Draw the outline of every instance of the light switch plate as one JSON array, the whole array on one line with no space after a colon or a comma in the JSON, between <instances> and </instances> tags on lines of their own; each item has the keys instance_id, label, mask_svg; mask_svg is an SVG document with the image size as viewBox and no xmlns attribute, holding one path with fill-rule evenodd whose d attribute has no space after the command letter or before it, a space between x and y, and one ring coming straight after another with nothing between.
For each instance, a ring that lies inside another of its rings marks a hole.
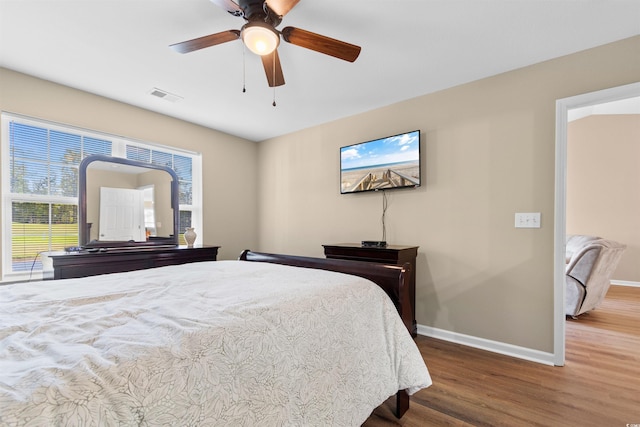
<instances>
[{"instance_id":1,"label":"light switch plate","mask_svg":"<svg viewBox=\"0 0 640 427\"><path fill-rule=\"evenodd\" d=\"M515 228L541 228L541 223L540 219L541 215L538 211L538 213L515 213Z\"/></svg>"}]
</instances>

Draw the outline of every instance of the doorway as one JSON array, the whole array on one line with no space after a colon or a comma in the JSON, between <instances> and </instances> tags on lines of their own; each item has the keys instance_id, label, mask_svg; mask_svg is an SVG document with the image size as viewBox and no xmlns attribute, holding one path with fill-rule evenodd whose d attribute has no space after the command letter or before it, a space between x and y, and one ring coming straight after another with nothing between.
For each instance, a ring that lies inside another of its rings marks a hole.
<instances>
[{"instance_id":1,"label":"doorway","mask_svg":"<svg viewBox=\"0 0 640 427\"><path fill-rule=\"evenodd\" d=\"M640 96L640 82L562 99L556 101L556 133L554 223L554 365L563 366L565 362L565 287L564 283L565 259L566 213L566 184L567 162L567 139L568 117L570 110Z\"/></svg>"},{"instance_id":2,"label":"doorway","mask_svg":"<svg viewBox=\"0 0 640 427\"><path fill-rule=\"evenodd\" d=\"M138 242L146 240L144 229L144 190L120 188L100 187L99 241L133 241Z\"/></svg>"}]
</instances>

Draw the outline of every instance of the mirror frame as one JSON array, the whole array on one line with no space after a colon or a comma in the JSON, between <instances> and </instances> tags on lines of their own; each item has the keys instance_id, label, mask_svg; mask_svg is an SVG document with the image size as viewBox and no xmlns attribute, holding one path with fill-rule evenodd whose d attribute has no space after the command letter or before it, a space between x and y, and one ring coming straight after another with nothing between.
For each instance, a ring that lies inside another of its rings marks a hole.
<instances>
[{"instance_id":1,"label":"mirror frame","mask_svg":"<svg viewBox=\"0 0 640 427\"><path fill-rule=\"evenodd\" d=\"M116 247L159 246L178 246L179 238L179 186L178 177L174 170L168 167L116 157L96 154L85 157L81 162L79 168L78 220L79 234L79 246L83 248L100 247ZM98 161L119 164L163 171L169 173L172 179L171 184L171 207L173 210L173 237L159 238L142 242L109 241L101 242L99 241L91 242L87 231L87 169L92 163Z\"/></svg>"}]
</instances>

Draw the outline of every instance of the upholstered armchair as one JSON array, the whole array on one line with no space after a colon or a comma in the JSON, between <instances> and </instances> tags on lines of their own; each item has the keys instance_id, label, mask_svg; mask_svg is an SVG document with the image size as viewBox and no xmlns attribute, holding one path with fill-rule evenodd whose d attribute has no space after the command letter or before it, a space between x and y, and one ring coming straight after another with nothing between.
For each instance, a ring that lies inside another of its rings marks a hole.
<instances>
[{"instance_id":1,"label":"upholstered armchair","mask_svg":"<svg viewBox=\"0 0 640 427\"><path fill-rule=\"evenodd\" d=\"M609 287L612 276L626 247L627 246L614 241L594 236L576 235L568 235L566 241L566 288L565 313L575 318L581 314L597 308L603 300Z\"/></svg>"}]
</instances>

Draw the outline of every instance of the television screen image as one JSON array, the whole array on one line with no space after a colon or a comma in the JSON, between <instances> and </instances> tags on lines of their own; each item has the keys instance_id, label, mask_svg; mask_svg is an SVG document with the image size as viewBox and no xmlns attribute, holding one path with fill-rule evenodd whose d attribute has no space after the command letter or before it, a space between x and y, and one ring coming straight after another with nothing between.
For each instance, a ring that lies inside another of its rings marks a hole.
<instances>
[{"instance_id":1,"label":"television screen image","mask_svg":"<svg viewBox=\"0 0 640 427\"><path fill-rule=\"evenodd\" d=\"M420 130L413 131L347 146L340 148L341 188L341 194L414 187L420 186L421 180L420 155Z\"/></svg>"}]
</instances>

